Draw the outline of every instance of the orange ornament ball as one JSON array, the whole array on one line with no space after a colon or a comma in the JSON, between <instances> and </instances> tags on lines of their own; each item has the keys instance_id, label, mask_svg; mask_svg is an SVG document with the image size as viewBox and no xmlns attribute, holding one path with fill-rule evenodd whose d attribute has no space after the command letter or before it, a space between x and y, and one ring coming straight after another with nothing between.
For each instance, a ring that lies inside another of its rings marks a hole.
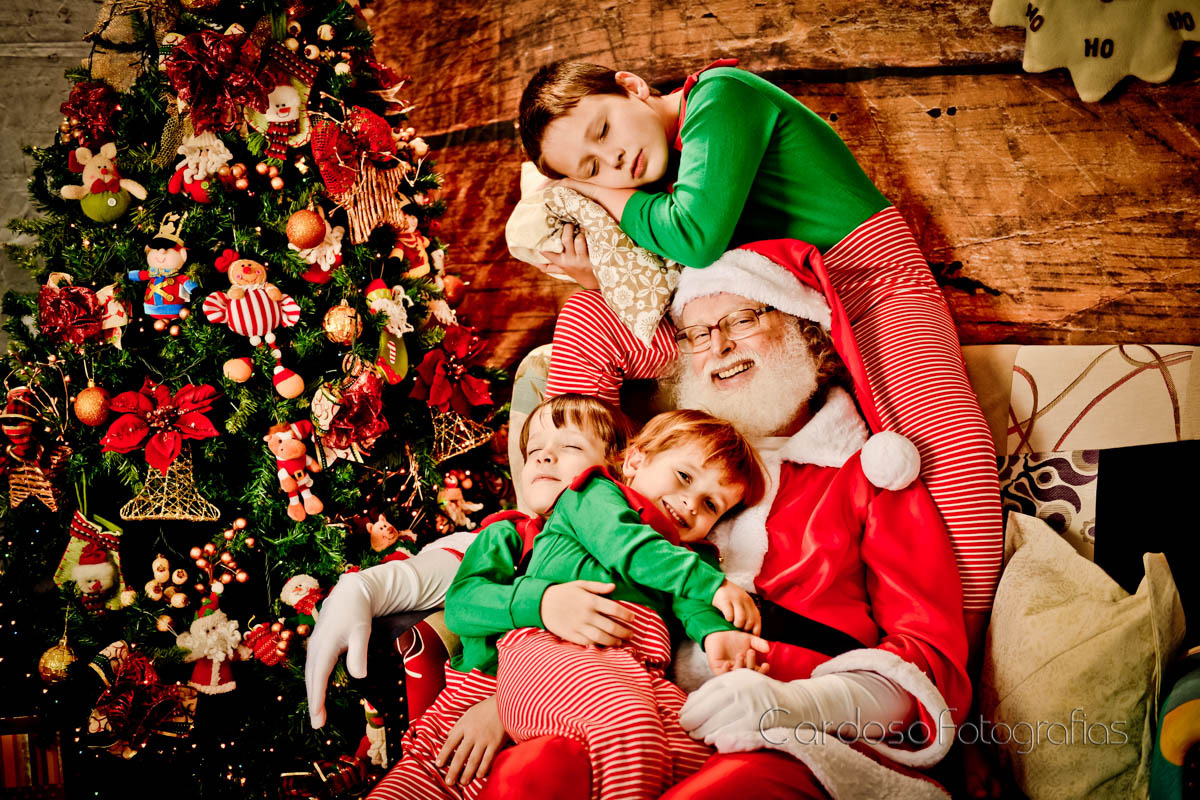
<instances>
[{"instance_id":1,"label":"orange ornament ball","mask_svg":"<svg viewBox=\"0 0 1200 800\"><path fill-rule=\"evenodd\" d=\"M320 215L311 210L303 209L292 214L288 221L286 228L286 234L290 243L301 249L316 247L324 240L326 232L325 222Z\"/></svg>"},{"instance_id":2,"label":"orange ornament ball","mask_svg":"<svg viewBox=\"0 0 1200 800\"><path fill-rule=\"evenodd\" d=\"M108 420L111 409L111 396L107 390L89 383L89 386L79 393L74 402L74 410L77 417L83 424L94 427L102 425Z\"/></svg>"},{"instance_id":3,"label":"orange ornament ball","mask_svg":"<svg viewBox=\"0 0 1200 800\"><path fill-rule=\"evenodd\" d=\"M466 284L460 277L453 275L445 275L443 278L443 291L446 302L452 308L457 308L463 301L467 291Z\"/></svg>"}]
</instances>

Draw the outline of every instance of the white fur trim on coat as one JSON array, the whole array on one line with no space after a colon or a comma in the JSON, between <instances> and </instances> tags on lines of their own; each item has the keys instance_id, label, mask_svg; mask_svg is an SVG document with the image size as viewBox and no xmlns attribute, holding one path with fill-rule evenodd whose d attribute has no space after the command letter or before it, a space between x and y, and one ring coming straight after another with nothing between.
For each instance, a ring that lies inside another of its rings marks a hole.
<instances>
[{"instance_id":1,"label":"white fur trim on coat","mask_svg":"<svg viewBox=\"0 0 1200 800\"><path fill-rule=\"evenodd\" d=\"M886 490L897 491L904 489L916 479L920 471L921 463L920 455L912 442L900 434L889 431L883 431L870 437L862 448L861 463L864 474L873 485Z\"/></svg>"},{"instance_id":2,"label":"white fur trim on coat","mask_svg":"<svg viewBox=\"0 0 1200 800\"><path fill-rule=\"evenodd\" d=\"M929 744L918 750L894 748L880 742L865 742L876 752L892 761L916 768L926 768L940 762L953 744L956 728L951 719L951 712L937 687L917 666L890 651L877 648L864 648L846 652L819 665L813 672L813 677L829 674L853 671L869 671L887 678L912 695L933 721L934 729Z\"/></svg>"},{"instance_id":3,"label":"white fur trim on coat","mask_svg":"<svg viewBox=\"0 0 1200 800\"><path fill-rule=\"evenodd\" d=\"M934 782L904 775L856 751L832 734L826 734L814 743L799 739L795 730L788 728L773 728L762 732L756 731L718 735L711 743L722 753L751 751L765 748L773 749L789 754L806 765L834 800L862 800L866 798L885 798L889 800L949 800L950 795ZM810 737L803 728L799 736Z\"/></svg>"},{"instance_id":4,"label":"white fur trim on coat","mask_svg":"<svg viewBox=\"0 0 1200 800\"><path fill-rule=\"evenodd\" d=\"M807 424L778 450L761 453L768 479L763 499L757 504L719 523L709 535L709 539L718 549L722 557L721 567L729 580L750 593L754 591L754 581L761 569L768 545L767 520L778 490L781 465L784 460L830 467L840 467L861 448L867 437L867 430L849 394L841 388L833 387L824 404Z\"/></svg>"},{"instance_id":5,"label":"white fur trim on coat","mask_svg":"<svg viewBox=\"0 0 1200 800\"><path fill-rule=\"evenodd\" d=\"M831 324L831 311L822 293L803 284L790 271L760 254L744 249L734 249L727 252L710 265L701 269L687 267L681 271L679 284L670 309L673 318L677 320L688 303L697 298L725 293L731 293L772 306L790 315L816 322L828 331Z\"/></svg>"}]
</instances>

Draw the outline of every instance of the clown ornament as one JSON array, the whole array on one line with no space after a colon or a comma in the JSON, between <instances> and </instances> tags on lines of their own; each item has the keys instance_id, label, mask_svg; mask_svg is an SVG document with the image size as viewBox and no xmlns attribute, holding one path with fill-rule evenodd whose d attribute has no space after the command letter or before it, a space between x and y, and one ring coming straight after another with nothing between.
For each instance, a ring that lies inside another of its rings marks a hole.
<instances>
[{"instance_id":1,"label":"clown ornament","mask_svg":"<svg viewBox=\"0 0 1200 800\"><path fill-rule=\"evenodd\" d=\"M251 345L268 347L275 360L273 382L277 392L288 400L297 397L305 390L303 378L282 364L282 352L276 345L275 328L292 327L298 322L301 310L296 301L267 281L266 267L259 262L241 257L236 251L226 249L216 262L216 269L229 274L231 288L226 292L215 292L205 297L202 310L210 323L224 323L233 331L249 338ZM223 368L225 376L238 383L246 382L254 372L252 358L244 357L227 360Z\"/></svg>"},{"instance_id":2,"label":"clown ornament","mask_svg":"<svg viewBox=\"0 0 1200 800\"><path fill-rule=\"evenodd\" d=\"M144 295L144 313L157 320L166 320L186 317L188 313L185 305L190 299L192 293L199 285L188 276L181 273L187 261L187 250L180 236L182 220L178 214L170 213L165 216L155 237L145 248L148 269L129 271L128 276L131 281L149 282Z\"/></svg>"}]
</instances>

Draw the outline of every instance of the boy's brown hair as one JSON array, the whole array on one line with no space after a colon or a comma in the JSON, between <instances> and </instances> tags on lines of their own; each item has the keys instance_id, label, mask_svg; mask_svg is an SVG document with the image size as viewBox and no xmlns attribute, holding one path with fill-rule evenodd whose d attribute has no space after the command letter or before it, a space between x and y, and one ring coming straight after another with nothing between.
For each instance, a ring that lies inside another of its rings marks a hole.
<instances>
[{"instance_id":1,"label":"boy's brown hair","mask_svg":"<svg viewBox=\"0 0 1200 800\"><path fill-rule=\"evenodd\" d=\"M527 456L530 421L544 409L548 409L551 424L557 429L569 425L592 434L605 444L605 455L611 466L617 467L631 432L629 424L625 417L606 403L591 396L575 393L566 393L544 401L533 409L525 421L520 434L520 445L522 456Z\"/></svg>"},{"instance_id":2,"label":"boy's brown hair","mask_svg":"<svg viewBox=\"0 0 1200 800\"><path fill-rule=\"evenodd\" d=\"M548 125L573 109L585 97L591 95L628 95L627 91L617 82L616 71L607 67L579 61L561 61L541 67L530 80L520 99L518 122L522 143L529 158L545 176L552 178L564 177L544 164L541 142Z\"/></svg>"},{"instance_id":3,"label":"boy's brown hair","mask_svg":"<svg viewBox=\"0 0 1200 800\"><path fill-rule=\"evenodd\" d=\"M745 483L742 506L750 507L762 500L766 487L766 479L762 462L754 448L731 423L699 410L682 409L663 413L652 418L630 442L630 449L636 448L648 458L666 450L694 444L699 447L706 465L715 462L725 473L727 478Z\"/></svg>"}]
</instances>

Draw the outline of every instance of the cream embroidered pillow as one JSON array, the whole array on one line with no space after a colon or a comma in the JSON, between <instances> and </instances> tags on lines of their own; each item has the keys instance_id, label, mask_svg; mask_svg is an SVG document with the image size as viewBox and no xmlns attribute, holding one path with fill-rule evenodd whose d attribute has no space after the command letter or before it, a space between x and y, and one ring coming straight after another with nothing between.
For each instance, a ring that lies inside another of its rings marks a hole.
<instances>
[{"instance_id":1,"label":"cream embroidered pillow","mask_svg":"<svg viewBox=\"0 0 1200 800\"><path fill-rule=\"evenodd\" d=\"M510 253L520 260L539 265L547 263L540 251L562 252L561 229L566 222L574 223L584 231L600 291L610 307L637 338L649 345L660 322L666 312L679 279L679 268L676 264L636 245L600 205L572 190L559 186L541 188L528 178L527 164L523 167L522 184L523 196L506 225L506 237Z\"/></svg>"}]
</instances>

